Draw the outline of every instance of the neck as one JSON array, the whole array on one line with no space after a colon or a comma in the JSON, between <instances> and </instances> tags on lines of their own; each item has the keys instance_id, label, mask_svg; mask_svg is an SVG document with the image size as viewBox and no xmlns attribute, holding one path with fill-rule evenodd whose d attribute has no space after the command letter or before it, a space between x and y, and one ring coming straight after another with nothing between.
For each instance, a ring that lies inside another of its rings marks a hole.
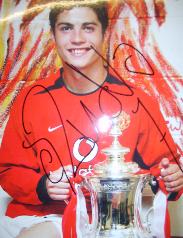
<instances>
[{"instance_id":1,"label":"neck","mask_svg":"<svg viewBox=\"0 0 183 238\"><path fill-rule=\"evenodd\" d=\"M69 66L65 64L65 66L63 63L64 69L63 76L64 82L67 88L74 93L78 93L82 94L89 93L96 90L100 85L102 85L105 80L107 73L106 69L104 68L103 64L99 65L96 66L98 67L92 67L89 69L77 69L80 71L78 72ZM78 73L81 72L82 74Z\"/></svg>"}]
</instances>

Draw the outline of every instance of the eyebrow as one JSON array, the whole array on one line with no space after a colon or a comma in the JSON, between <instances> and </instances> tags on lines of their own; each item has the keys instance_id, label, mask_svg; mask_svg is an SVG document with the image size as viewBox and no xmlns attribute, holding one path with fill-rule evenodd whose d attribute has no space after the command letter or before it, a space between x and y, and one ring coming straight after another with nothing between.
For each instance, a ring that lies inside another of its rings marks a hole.
<instances>
[{"instance_id":1,"label":"eyebrow","mask_svg":"<svg viewBox=\"0 0 183 238\"><path fill-rule=\"evenodd\" d=\"M81 25L85 26L89 25L93 25L97 26L97 23L93 22L86 22Z\"/></svg>"},{"instance_id":2,"label":"eyebrow","mask_svg":"<svg viewBox=\"0 0 183 238\"><path fill-rule=\"evenodd\" d=\"M68 22L58 22L60 23L56 24L56 26L65 25L72 27L75 25ZM83 25L81 26L93 25L97 26L97 23L93 22L85 22L81 24Z\"/></svg>"}]
</instances>

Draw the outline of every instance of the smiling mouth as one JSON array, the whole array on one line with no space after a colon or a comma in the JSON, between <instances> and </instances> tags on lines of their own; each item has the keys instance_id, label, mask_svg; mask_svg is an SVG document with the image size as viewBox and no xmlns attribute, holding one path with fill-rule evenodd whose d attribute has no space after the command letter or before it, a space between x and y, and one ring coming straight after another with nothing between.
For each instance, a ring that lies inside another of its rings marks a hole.
<instances>
[{"instance_id":1,"label":"smiling mouth","mask_svg":"<svg viewBox=\"0 0 183 238\"><path fill-rule=\"evenodd\" d=\"M69 49L68 51L74 56L82 56L87 53L87 52L91 50L91 48L89 47L85 48L81 48Z\"/></svg>"}]
</instances>

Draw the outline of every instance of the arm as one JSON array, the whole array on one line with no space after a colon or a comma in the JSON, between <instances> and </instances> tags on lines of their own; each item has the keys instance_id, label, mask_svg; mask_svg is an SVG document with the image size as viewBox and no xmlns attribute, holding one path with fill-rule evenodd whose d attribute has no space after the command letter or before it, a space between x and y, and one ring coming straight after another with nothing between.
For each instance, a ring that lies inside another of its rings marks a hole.
<instances>
[{"instance_id":1,"label":"arm","mask_svg":"<svg viewBox=\"0 0 183 238\"><path fill-rule=\"evenodd\" d=\"M4 134L1 146L0 153L0 183L3 189L11 196L16 200L22 203L33 204L40 204L42 203L39 199L36 192L37 185L43 174L40 173L40 168L38 162L36 158L36 152L34 148L27 149L23 148L23 141L25 141L28 145L29 141L24 132L23 132L21 116L22 108L22 103L23 97L19 97L16 101L15 105L11 111L10 115Z\"/></svg>"},{"instance_id":2,"label":"arm","mask_svg":"<svg viewBox=\"0 0 183 238\"><path fill-rule=\"evenodd\" d=\"M142 157L144 162L149 168L152 174L157 177L158 181L160 179L165 182L164 186L160 188L164 189L170 187L170 183L167 184L168 180L170 179L172 183L175 183L172 188L172 184L171 185L172 191L168 189L167 192L175 191L182 189L183 185L182 172L176 162L179 162L179 158L180 156L177 152L177 147L172 138L167 128L163 117L156 102L154 102L151 98L147 97L147 99L142 101L147 111L142 107L140 109L140 117L142 122L140 127L140 131L139 142L137 147ZM167 158L165 163L163 158ZM160 169L164 167L164 172ZM159 185L162 186L161 180Z\"/></svg>"},{"instance_id":3,"label":"arm","mask_svg":"<svg viewBox=\"0 0 183 238\"><path fill-rule=\"evenodd\" d=\"M39 165L37 163L35 153L31 150L27 150L22 147L22 141L17 133L14 129L11 124L11 117L6 128L4 135L0 152L0 172L1 170L0 179L0 183L4 190L12 197L16 200L23 203L34 204L39 204L41 203L37 196L36 189L38 183L42 176L39 171L40 171Z\"/></svg>"}]
</instances>

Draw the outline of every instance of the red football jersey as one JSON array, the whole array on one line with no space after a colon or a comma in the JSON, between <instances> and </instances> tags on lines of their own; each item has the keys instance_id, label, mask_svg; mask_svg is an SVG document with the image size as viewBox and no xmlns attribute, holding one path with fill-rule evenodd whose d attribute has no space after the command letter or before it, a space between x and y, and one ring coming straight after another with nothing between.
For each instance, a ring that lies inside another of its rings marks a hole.
<instances>
[{"instance_id":1,"label":"red football jersey","mask_svg":"<svg viewBox=\"0 0 183 238\"><path fill-rule=\"evenodd\" d=\"M13 217L20 215L33 215L62 214L65 207L65 202L55 201L50 200L46 203L40 200L39 193L41 180L44 175L59 168L59 167L71 164L76 173L92 172L93 165L105 159L105 155L101 153L101 149L111 145L112 139L106 131L109 126L104 118L110 118L118 113L125 112L129 118L129 125L122 133L119 139L121 144L126 147L130 148L130 152L126 156L126 161L136 161L142 169L146 169L158 176L159 171L158 166L162 158L167 157L171 160L178 156L176 152L176 147L166 127L165 123L157 105L150 97L134 86L127 85L121 80L109 74L107 76L103 85L99 86L97 90L87 94L74 94L67 89L62 78L62 73L58 72L45 80L39 81L33 85L24 89L17 98L10 115L9 121L5 130L0 153L0 165L1 169L0 182L4 190L8 192L13 198L7 209L7 215Z\"/></svg>"}]
</instances>

